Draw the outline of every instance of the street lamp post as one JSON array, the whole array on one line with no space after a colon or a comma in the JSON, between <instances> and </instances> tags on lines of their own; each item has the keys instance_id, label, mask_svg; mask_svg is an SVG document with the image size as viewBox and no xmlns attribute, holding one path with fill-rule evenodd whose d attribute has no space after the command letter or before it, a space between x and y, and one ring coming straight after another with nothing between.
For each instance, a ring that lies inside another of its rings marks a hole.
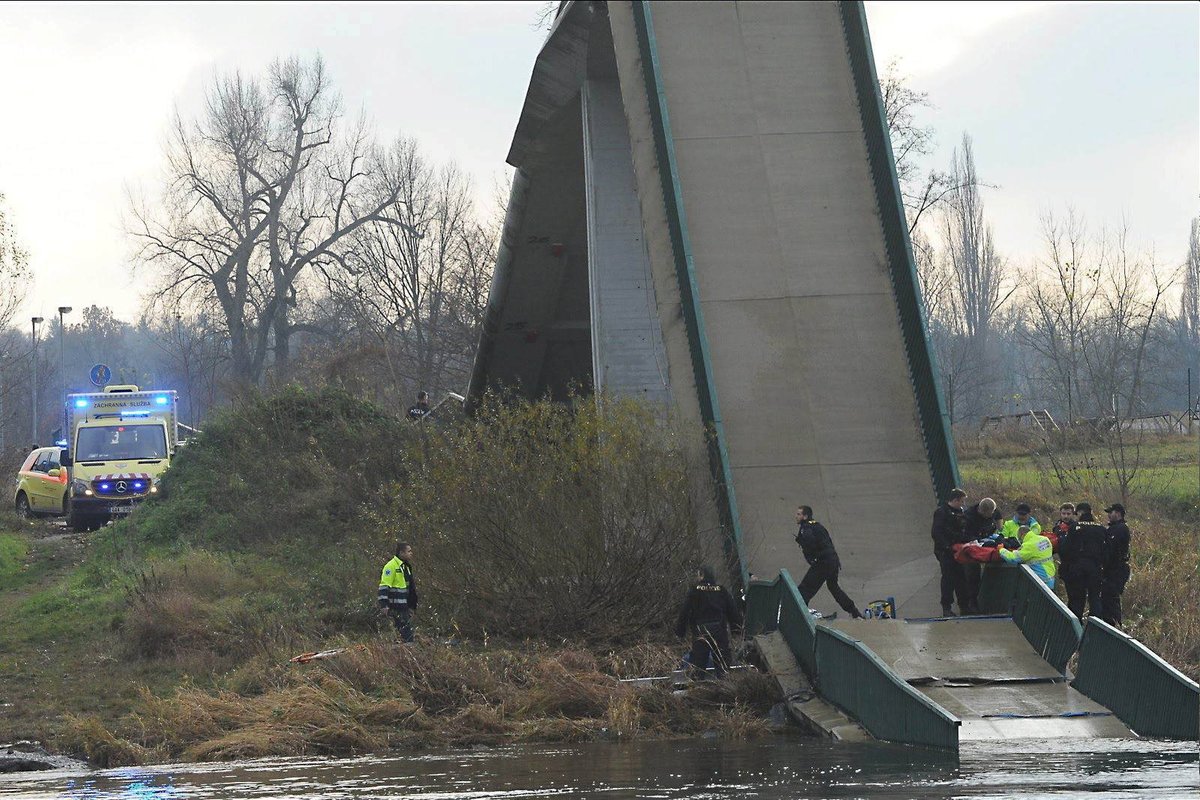
<instances>
[{"instance_id":1,"label":"street lamp post","mask_svg":"<svg viewBox=\"0 0 1200 800\"><path fill-rule=\"evenodd\" d=\"M37 346L38 342L37 333L37 326L45 320L41 317L36 316L31 318L32 335L32 396L31 419L31 446L36 448L38 443L37 432L37 397L38 393L37 380L37 363L38 359Z\"/></svg>"},{"instance_id":2,"label":"street lamp post","mask_svg":"<svg viewBox=\"0 0 1200 800\"><path fill-rule=\"evenodd\" d=\"M65 328L63 320L64 315L72 311L72 307L61 306L57 309L59 316L60 326L59 330L60 346L60 372L63 388L62 400L64 412L62 434L63 438L67 436L66 427L67 379L65 369Z\"/></svg>"}]
</instances>

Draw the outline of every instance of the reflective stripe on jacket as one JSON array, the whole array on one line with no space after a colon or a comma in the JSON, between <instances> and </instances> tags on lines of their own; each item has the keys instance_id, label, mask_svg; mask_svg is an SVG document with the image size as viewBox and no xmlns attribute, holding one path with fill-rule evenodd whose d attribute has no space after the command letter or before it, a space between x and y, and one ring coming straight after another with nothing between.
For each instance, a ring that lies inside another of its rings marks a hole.
<instances>
[{"instance_id":1,"label":"reflective stripe on jacket","mask_svg":"<svg viewBox=\"0 0 1200 800\"><path fill-rule=\"evenodd\" d=\"M1050 539L1031 529L1023 539L1019 550L1011 551L1001 548L999 552L1002 559L1010 563L1027 564L1042 581L1050 588L1054 588L1057 569L1053 560L1053 550Z\"/></svg>"},{"instance_id":2,"label":"reflective stripe on jacket","mask_svg":"<svg viewBox=\"0 0 1200 800\"><path fill-rule=\"evenodd\" d=\"M381 576L378 594L378 601L381 606L394 607L408 606L408 583L402 560L396 555L384 566Z\"/></svg>"}]
</instances>

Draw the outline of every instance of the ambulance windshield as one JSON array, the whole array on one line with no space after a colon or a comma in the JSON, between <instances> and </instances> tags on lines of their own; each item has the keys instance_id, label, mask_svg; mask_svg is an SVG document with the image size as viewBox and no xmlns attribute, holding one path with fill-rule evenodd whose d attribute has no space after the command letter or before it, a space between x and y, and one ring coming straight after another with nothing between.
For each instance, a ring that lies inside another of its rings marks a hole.
<instances>
[{"instance_id":1,"label":"ambulance windshield","mask_svg":"<svg viewBox=\"0 0 1200 800\"><path fill-rule=\"evenodd\" d=\"M164 428L159 425L129 425L125 424L100 427L87 427L79 429L74 457L75 462L97 461L160 459L166 457L167 451Z\"/></svg>"}]
</instances>

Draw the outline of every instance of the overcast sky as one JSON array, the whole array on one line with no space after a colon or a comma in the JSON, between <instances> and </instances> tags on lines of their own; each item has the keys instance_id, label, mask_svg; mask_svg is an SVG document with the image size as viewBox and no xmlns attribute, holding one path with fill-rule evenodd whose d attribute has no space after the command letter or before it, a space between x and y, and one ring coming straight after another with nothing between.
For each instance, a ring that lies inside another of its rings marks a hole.
<instances>
[{"instance_id":1,"label":"overcast sky","mask_svg":"<svg viewBox=\"0 0 1200 800\"><path fill-rule=\"evenodd\" d=\"M270 4L238 3L153 5L0 3L0 190L36 273L27 310L50 317L57 306L108 305L126 319L137 317L143 281L131 273L129 241L121 229L127 188L153 188L161 167L164 132L175 106L192 115L212 75L235 69L258 75L275 57L321 53L348 109L365 109L383 140L402 132L418 139L433 158L456 161L478 179L481 198L499 176L543 33L532 26L540 3ZM1137 244L1154 249L1165 264L1183 261L1190 222L1200 208L1200 4L884 3L866 3L877 64L898 57L914 88L928 92L935 105L923 118L937 130L936 165L945 165L964 130L972 133L980 176L998 188L987 191L987 208L1000 251L1021 266L1037 252L1039 213L1074 206L1096 226L1127 221Z\"/></svg>"}]
</instances>

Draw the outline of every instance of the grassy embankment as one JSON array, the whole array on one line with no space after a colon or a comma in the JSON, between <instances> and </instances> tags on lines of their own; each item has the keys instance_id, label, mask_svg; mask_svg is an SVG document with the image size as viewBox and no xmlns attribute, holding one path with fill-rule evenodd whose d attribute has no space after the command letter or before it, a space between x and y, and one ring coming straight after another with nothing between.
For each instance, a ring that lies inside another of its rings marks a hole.
<instances>
[{"instance_id":1,"label":"grassy embankment","mask_svg":"<svg viewBox=\"0 0 1200 800\"><path fill-rule=\"evenodd\" d=\"M662 563L605 563L605 541L649 519L669 538L689 517L687 490L669 440L658 437L653 421L628 408L614 429L595 435L605 422L585 412L573 419L548 407L517 409L444 435L388 418L343 394L289 391L269 400L250 401L212 421L199 441L185 448L164 485L164 499L141 508L129 521L81 536L48 524L0 518L0 742L32 737L101 765L300 754L348 754L436 745L687 735L710 731L739 738L767 732L763 714L777 700L771 679L752 673L678 697L663 689L633 691L618 678L665 673L675 665L680 650L653 621L677 600L683 566L695 557L691 550L664 554ZM401 534L416 544L422 600L416 647L401 647L373 605L378 569ZM519 523L523 539L497 524L498 540L480 536L472 570L455 569L467 531L454 525L483 526L489 508L500 508ZM572 538L584 543L557 556L574 558L576 579L565 586L532 554ZM632 614L617 619L606 611L603 578L616 572L647 585L617 588ZM560 516L575 507L604 504L611 510L603 531ZM339 646L353 648L341 656L301 666L287 662L296 653ZM530 609L523 619L497 615L497 590L509 599L507 609ZM453 497L464 523L446 514L436 501L440 493ZM518 563L538 563L541 575L522 575ZM553 632L578 630L571 642Z\"/></svg>"},{"instance_id":2,"label":"grassy embankment","mask_svg":"<svg viewBox=\"0 0 1200 800\"><path fill-rule=\"evenodd\" d=\"M1131 484L1131 495L1126 499L1127 521L1133 534L1131 545L1132 574L1124 596L1124 628L1194 679L1200 679L1200 481L1196 438L1147 436L1139 445L1141 465ZM1090 501L1100 521L1107 522L1103 507L1121 498L1115 471L1107 467L1106 453L1098 444L1046 452L1046 443L1036 434L977 440L959 436L960 469L972 502L983 496L992 496L1009 515L1018 502L1028 502L1043 525L1057 519L1060 502ZM1066 598L1060 583L1059 594Z\"/></svg>"}]
</instances>

